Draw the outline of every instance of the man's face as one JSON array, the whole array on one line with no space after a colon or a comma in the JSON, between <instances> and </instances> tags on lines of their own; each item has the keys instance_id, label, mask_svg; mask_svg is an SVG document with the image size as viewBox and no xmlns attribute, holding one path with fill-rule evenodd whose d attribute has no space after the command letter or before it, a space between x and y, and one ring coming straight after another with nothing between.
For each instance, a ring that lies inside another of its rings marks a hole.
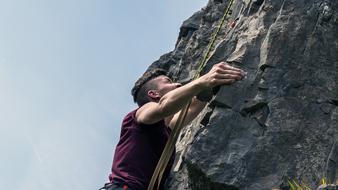
<instances>
[{"instance_id":1,"label":"man's face","mask_svg":"<svg viewBox=\"0 0 338 190\"><path fill-rule=\"evenodd\" d=\"M167 93L181 86L183 86L179 83L173 83L171 79L168 77L164 75L161 75L157 77L153 79L152 79L154 83L155 84L157 85L157 89L156 92L158 93L159 97L159 98L166 94Z\"/></svg>"}]
</instances>

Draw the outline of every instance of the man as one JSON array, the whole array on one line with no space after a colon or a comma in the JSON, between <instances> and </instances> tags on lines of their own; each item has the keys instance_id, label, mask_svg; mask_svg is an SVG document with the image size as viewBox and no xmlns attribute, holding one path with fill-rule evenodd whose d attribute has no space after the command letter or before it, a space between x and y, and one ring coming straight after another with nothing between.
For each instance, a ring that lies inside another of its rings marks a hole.
<instances>
[{"instance_id":1,"label":"man","mask_svg":"<svg viewBox=\"0 0 338 190\"><path fill-rule=\"evenodd\" d=\"M186 117L184 124L191 122L207 104L195 98L216 86L223 85L229 85L243 78L245 74L243 70L231 66L223 62L213 66L209 72L197 79L190 82L183 86L178 83L173 83L163 70L154 70L147 72L136 82L132 92L134 100L140 107L126 115L123 121L119 143L117 144L112 166L112 172L110 176L110 183L106 184L104 189L115 190L146 190L148 186L158 161L164 148L171 131L177 120L181 109L185 105L192 99L192 102ZM167 177L174 160L173 154L166 170L163 179ZM160 187L163 188L164 179Z\"/></svg>"}]
</instances>

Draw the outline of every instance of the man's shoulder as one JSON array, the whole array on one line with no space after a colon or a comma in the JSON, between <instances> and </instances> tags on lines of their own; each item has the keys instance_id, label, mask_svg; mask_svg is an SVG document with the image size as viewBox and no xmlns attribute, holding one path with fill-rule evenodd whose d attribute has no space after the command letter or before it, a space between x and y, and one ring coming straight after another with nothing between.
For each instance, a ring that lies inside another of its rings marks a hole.
<instances>
[{"instance_id":1,"label":"man's shoulder","mask_svg":"<svg viewBox=\"0 0 338 190\"><path fill-rule=\"evenodd\" d=\"M137 111L142 107L139 107L135 109L126 114L126 115L123 120L123 125L129 124L128 125L132 124L135 128L137 126L142 128L146 127L147 128L152 126L165 125L165 123L164 119L152 124L145 124L137 121L136 117L137 117L136 115Z\"/></svg>"},{"instance_id":2,"label":"man's shoulder","mask_svg":"<svg viewBox=\"0 0 338 190\"><path fill-rule=\"evenodd\" d=\"M135 120L136 122L136 113L139 108L137 108L129 112L124 116L123 121L128 120Z\"/></svg>"},{"instance_id":3,"label":"man's shoulder","mask_svg":"<svg viewBox=\"0 0 338 190\"><path fill-rule=\"evenodd\" d=\"M136 115L135 114L139 108L139 107L127 113L126 116L132 115Z\"/></svg>"}]
</instances>

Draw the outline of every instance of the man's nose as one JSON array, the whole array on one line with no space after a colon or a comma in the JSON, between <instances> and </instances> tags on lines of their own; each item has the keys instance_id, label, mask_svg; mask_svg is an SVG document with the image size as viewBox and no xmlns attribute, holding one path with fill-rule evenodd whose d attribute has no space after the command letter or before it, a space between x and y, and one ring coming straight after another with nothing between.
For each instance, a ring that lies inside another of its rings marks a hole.
<instances>
[{"instance_id":1,"label":"man's nose","mask_svg":"<svg viewBox=\"0 0 338 190\"><path fill-rule=\"evenodd\" d=\"M177 88L182 86L182 84L180 83L174 83L174 84L176 87Z\"/></svg>"}]
</instances>

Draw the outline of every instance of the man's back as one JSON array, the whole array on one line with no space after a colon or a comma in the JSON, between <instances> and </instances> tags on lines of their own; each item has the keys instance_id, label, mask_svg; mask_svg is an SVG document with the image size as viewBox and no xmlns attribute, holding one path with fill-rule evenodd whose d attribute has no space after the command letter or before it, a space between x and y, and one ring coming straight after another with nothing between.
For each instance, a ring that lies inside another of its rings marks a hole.
<instances>
[{"instance_id":1,"label":"man's back","mask_svg":"<svg viewBox=\"0 0 338 190\"><path fill-rule=\"evenodd\" d=\"M133 190L146 190L158 161L164 148L171 131L171 129L165 125L164 120L162 120L152 125L148 125L137 123L135 117L136 109L128 114L123 120L121 131L120 140L116 147L112 168L112 173L110 176L110 181L114 183L126 184ZM174 156L173 155L165 173L164 180L169 173L169 172L174 160Z\"/></svg>"}]
</instances>

